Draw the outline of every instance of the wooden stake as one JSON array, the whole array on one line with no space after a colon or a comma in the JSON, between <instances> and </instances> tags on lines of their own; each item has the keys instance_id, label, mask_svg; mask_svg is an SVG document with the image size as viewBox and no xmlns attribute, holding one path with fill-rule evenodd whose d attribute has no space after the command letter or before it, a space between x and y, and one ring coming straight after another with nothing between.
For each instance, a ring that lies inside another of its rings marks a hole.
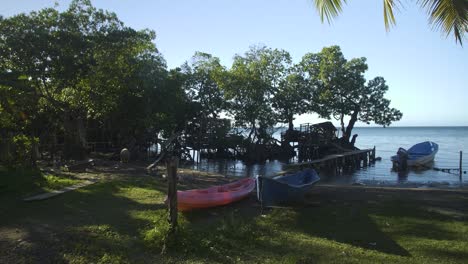
<instances>
[{"instance_id":1,"label":"wooden stake","mask_svg":"<svg viewBox=\"0 0 468 264\"><path fill-rule=\"evenodd\" d=\"M463 155L462 151L460 151L460 155L459 166L459 175L460 183L462 183L462 176L463 172L462 167L462 155Z\"/></svg>"},{"instance_id":2,"label":"wooden stake","mask_svg":"<svg viewBox=\"0 0 468 264\"><path fill-rule=\"evenodd\" d=\"M170 245L177 238L175 238L177 227L177 175L178 157L172 156L166 159L167 178L168 184L168 196L167 201L169 213L168 217L168 221L170 225L169 231L165 234L164 243L162 249L161 254L166 254Z\"/></svg>"},{"instance_id":3,"label":"wooden stake","mask_svg":"<svg viewBox=\"0 0 468 264\"><path fill-rule=\"evenodd\" d=\"M177 227L177 174L178 158L174 156L167 159L166 164L167 171L168 189L168 203L169 217L168 219L170 226L169 234L174 233Z\"/></svg>"},{"instance_id":4,"label":"wooden stake","mask_svg":"<svg viewBox=\"0 0 468 264\"><path fill-rule=\"evenodd\" d=\"M375 162L376 148L374 145L372 152L372 162Z\"/></svg>"}]
</instances>

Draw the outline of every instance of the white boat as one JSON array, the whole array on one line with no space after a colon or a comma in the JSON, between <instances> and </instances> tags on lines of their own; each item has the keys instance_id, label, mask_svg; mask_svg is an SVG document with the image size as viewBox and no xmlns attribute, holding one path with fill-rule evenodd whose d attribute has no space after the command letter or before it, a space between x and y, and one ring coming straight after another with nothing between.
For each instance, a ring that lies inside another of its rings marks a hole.
<instances>
[{"instance_id":1,"label":"white boat","mask_svg":"<svg viewBox=\"0 0 468 264\"><path fill-rule=\"evenodd\" d=\"M395 168L401 168L406 159L407 166L413 167L422 166L426 165L434 160L435 156L438 151L438 144L430 141L419 143L411 147L410 149L406 150L402 148L398 149L397 155L392 156L391 159L393 163Z\"/></svg>"}]
</instances>

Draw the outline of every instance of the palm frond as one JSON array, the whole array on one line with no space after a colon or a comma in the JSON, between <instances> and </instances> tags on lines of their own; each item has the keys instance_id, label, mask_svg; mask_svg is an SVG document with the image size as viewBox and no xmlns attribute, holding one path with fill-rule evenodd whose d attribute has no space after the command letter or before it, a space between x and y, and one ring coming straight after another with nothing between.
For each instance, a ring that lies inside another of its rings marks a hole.
<instances>
[{"instance_id":1,"label":"palm frond","mask_svg":"<svg viewBox=\"0 0 468 264\"><path fill-rule=\"evenodd\" d=\"M433 25L437 29L441 30L448 35L453 33L455 37L455 41L462 45L467 32L468 32L468 0L419 0L418 3L425 9L426 9L429 16L429 23Z\"/></svg>"},{"instance_id":2,"label":"palm frond","mask_svg":"<svg viewBox=\"0 0 468 264\"><path fill-rule=\"evenodd\" d=\"M396 4L399 3L399 0L383 0L383 2L384 10L383 8L384 14L384 19L385 27L387 31L389 30L391 25L395 25L396 23L393 10L396 8Z\"/></svg>"},{"instance_id":3,"label":"palm frond","mask_svg":"<svg viewBox=\"0 0 468 264\"><path fill-rule=\"evenodd\" d=\"M325 16L326 18L328 23L330 23L332 19L333 18L337 16L342 10L342 5L346 4L346 0L315 0L315 5L320 15L321 20L323 23Z\"/></svg>"}]
</instances>

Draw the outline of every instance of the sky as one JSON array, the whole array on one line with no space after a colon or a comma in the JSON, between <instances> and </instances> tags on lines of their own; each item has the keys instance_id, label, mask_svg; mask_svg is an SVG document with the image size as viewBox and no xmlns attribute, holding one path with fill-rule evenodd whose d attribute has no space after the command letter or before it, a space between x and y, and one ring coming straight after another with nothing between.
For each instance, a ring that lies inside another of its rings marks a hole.
<instances>
[{"instance_id":1,"label":"sky","mask_svg":"<svg viewBox=\"0 0 468 264\"><path fill-rule=\"evenodd\" d=\"M116 13L125 24L135 29L151 29L157 33L155 44L166 60L169 68L178 67L193 56L196 51L206 52L218 57L225 66L230 67L234 54L242 54L253 45L265 45L272 48L284 49L291 54L295 62L299 62L304 54L311 52L319 52L324 46L339 45L346 58L366 57L369 69L366 73L367 80L381 75L386 79L389 87L386 97L391 100L391 106L403 112L402 120L395 122L393 126L468 126L468 46L468 39L465 40L465 48L456 43L452 35L447 37L442 33L428 25L428 15L411 1L402 1L404 5L396 14L397 25L388 32L384 28L382 0L351 0L344 6L343 13L330 24L321 22L312 0L177 0L129 1L93 0L94 6ZM71 1L37 0L18 0L14 1L0 0L0 15L7 17L20 13L53 6L56 1L60 10L66 9ZM320 121L315 115L303 115L296 118L295 125L308 122L313 123Z\"/></svg>"}]
</instances>

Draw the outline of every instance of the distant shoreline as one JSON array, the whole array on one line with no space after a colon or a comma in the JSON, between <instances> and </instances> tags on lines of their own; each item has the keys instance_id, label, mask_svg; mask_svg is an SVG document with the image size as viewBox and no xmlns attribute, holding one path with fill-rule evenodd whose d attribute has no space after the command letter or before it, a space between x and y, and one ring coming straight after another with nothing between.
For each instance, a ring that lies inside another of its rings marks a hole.
<instances>
[{"instance_id":1,"label":"distant shoreline","mask_svg":"<svg viewBox=\"0 0 468 264\"><path fill-rule=\"evenodd\" d=\"M355 126L354 129L366 129L370 128L393 129L412 128L463 128L468 129L468 125L461 125L459 126L390 126L386 127L378 126ZM279 126L274 128L275 129L283 129L287 130L288 129L287 126ZM337 126L336 125L336 129L339 130L342 128ZM299 129L299 127L294 127L295 129Z\"/></svg>"},{"instance_id":2,"label":"distant shoreline","mask_svg":"<svg viewBox=\"0 0 468 264\"><path fill-rule=\"evenodd\" d=\"M393 126L385 127L385 128L390 128L388 129L395 128L468 128L468 126L467 126L461 125L463 126ZM353 128L384 128L384 127L380 126L357 126Z\"/></svg>"}]
</instances>

